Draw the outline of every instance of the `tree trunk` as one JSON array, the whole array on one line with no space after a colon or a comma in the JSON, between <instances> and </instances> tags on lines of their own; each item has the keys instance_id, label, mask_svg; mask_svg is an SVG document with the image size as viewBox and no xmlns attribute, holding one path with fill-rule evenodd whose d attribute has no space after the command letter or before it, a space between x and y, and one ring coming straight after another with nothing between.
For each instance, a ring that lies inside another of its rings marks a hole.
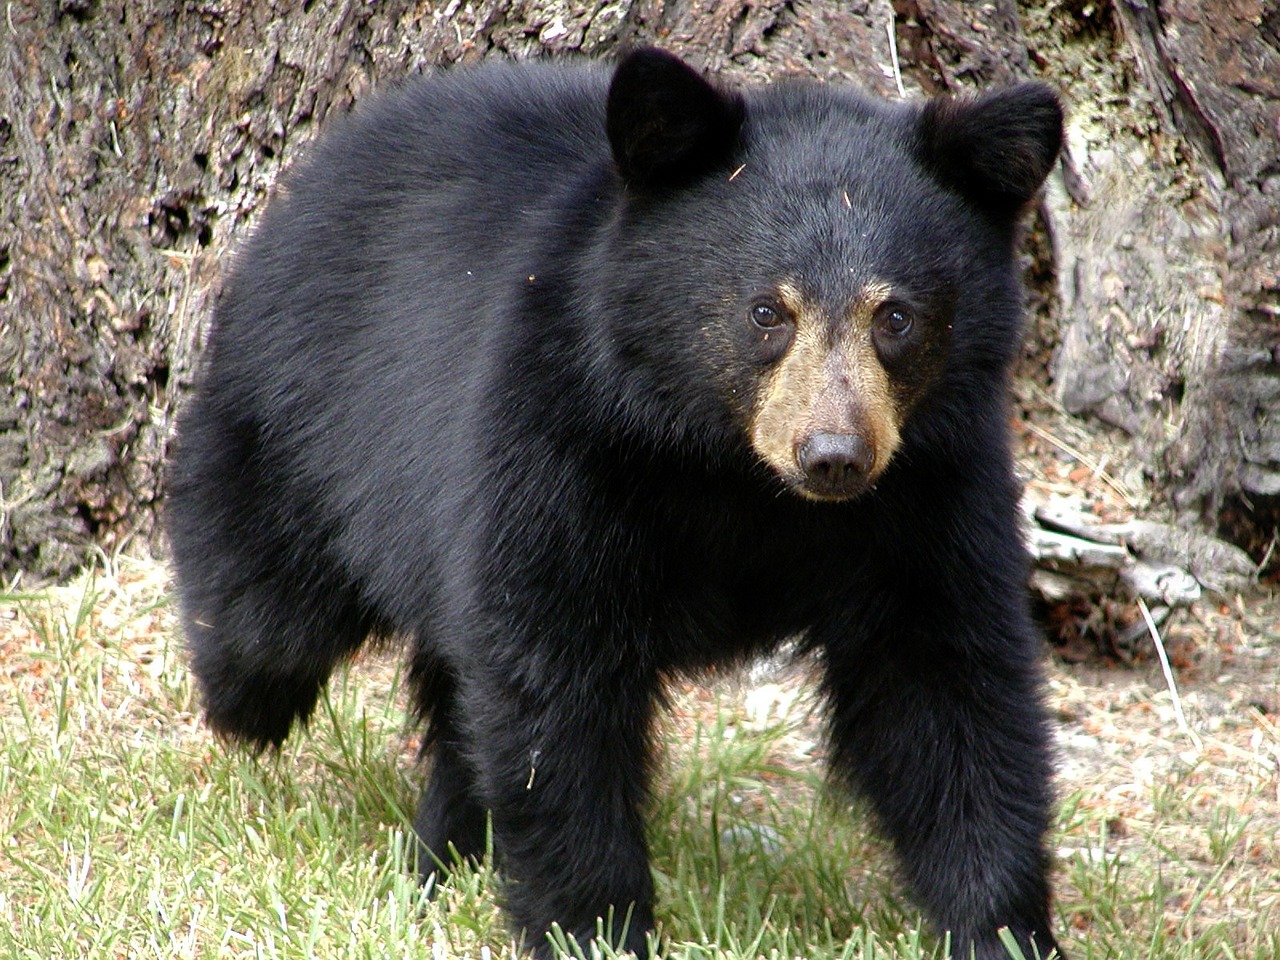
<instances>
[{"instance_id":1,"label":"tree trunk","mask_svg":"<svg viewBox=\"0 0 1280 960\"><path fill-rule=\"evenodd\" d=\"M9 383L0 403L0 571L40 578L65 574L100 550L161 548L157 511L163 491L163 459L173 413L186 391L226 259L253 224L278 174L324 123L369 90L432 66L487 57L579 52L600 57L627 43L655 42L739 80L798 74L851 80L882 95L955 89L1037 75L1066 89L1074 108L1071 163L1049 203L1045 303L1062 332L1053 381L1063 404L1128 431L1148 482L1214 521L1224 508L1257 524L1280 494L1280 357L1277 353L1277 14L1247 0L1150 3L1065 0L1058 5L891 0L840 3L769 0L543 0L431 4L415 0L169 4L148 0L30 0L9 7L0 29L0 357ZM1072 46L1115 59L1096 87L1058 51Z\"/></svg>"},{"instance_id":2,"label":"tree trunk","mask_svg":"<svg viewBox=\"0 0 1280 960\"><path fill-rule=\"evenodd\" d=\"M1061 345L1055 364L1057 394L1069 412L1092 414L1132 436L1134 457L1155 489L1169 492L1177 509L1221 527L1261 558L1275 544L1280 498L1280 6L1255 0L1119 0L1114 11L1115 42L1126 55L1125 85L1131 92L1130 112L1142 125L1093 143L1083 130L1073 139L1071 161L1086 183L1075 203L1056 197Z\"/></svg>"}]
</instances>

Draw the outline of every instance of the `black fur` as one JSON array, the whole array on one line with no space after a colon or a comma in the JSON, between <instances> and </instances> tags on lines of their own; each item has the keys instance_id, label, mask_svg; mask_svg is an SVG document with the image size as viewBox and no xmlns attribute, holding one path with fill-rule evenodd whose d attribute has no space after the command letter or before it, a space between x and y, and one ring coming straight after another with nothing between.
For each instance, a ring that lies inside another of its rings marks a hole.
<instances>
[{"instance_id":1,"label":"black fur","mask_svg":"<svg viewBox=\"0 0 1280 960\"><path fill-rule=\"evenodd\" d=\"M983 960L1004 956L995 931L1003 924L1046 954L1051 947L1044 839L1050 808L1050 761L1006 430L1006 377L1019 337L1020 293L1011 256L1016 217L1057 155L1059 113L1051 93L1029 86L960 107L885 105L836 87L784 84L724 94L667 55L641 49L621 62L615 81L601 68L492 65L415 82L372 103L321 141L291 176L237 263L214 321L200 387L179 423L168 512L184 618L211 725L221 732L265 747L308 716L332 668L373 632L409 634L417 709L430 720L433 765L416 824L427 851L481 856L489 810L511 916L537 943L553 921L584 939L610 907L633 916L623 946L643 953L654 904L644 833L651 722L667 676L753 656L797 635L822 661L835 775L869 797L930 917ZM789 278L836 316L873 279L911 296L931 332L932 366L894 365L917 397L898 452L874 489L846 502L816 503L790 492L753 452L747 438L757 389L776 358L759 353L748 316L759 291Z\"/></svg>"},{"instance_id":2,"label":"black fur","mask_svg":"<svg viewBox=\"0 0 1280 960\"><path fill-rule=\"evenodd\" d=\"M974 98L938 99L925 105L920 126L923 156L941 180L972 196L978 204L1007 215L1019 211L1039 188L1055 161L1061 148L1063 116L1057 96L1040 85L1026 84Z\"/></svg>"},{"instance_id":3,"label":"black fur","mask_svg":"<svg viewBox=\"0 0 1280 960\"><path fill-rule=\"evenodd\" d=\"M743 98L731 91L722 91L710 85L690 67L669 53L652 50L624 59L611 82L607 104L607 131L618 171L628 184L649 188L686 183L727 158L736 143L744 112Z\"/></svg>"}]
</instances>

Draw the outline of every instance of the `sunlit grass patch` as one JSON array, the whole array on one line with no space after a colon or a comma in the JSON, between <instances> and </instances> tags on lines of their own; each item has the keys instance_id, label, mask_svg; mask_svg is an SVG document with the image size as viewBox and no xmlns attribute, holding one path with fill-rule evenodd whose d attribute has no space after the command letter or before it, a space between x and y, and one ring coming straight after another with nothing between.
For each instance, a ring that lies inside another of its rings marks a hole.
<instances>
[{"instance_id":1,"label":"sunlit grass patch","mask_svg":"<svg viewBox=\"0 0 1280 960\"><path fill-rule=\"evenodd\" d=\"M489 869L458 870L432 901L415 882L410 825L419 785L418 734L405 715L396 651L370 654L336 676L307 730L296 732L278 754L254 755L218 742L206 731L180 642L164 567L122 560L98 574L43 593L0 596L0 957L176 958L511 957L516 950L495 896L499 881ZM1105 683L1057 669L1051 691L1063 740L1063 810L1054 837L1060 926L1073 957L1275 960L1280 954L1280 732L1243 689L1184 685L1183 700L1202 740L1198 747L1180 740L1157 683L1136 674L1110 674ZM821 738L802 667L732 683L676 690L674 715L663 724L650 830L661 936L670 957L712 960L941 957L944 949L902 891L889 850L864 810L824 785Z\"/></svg>"}]
</instances>

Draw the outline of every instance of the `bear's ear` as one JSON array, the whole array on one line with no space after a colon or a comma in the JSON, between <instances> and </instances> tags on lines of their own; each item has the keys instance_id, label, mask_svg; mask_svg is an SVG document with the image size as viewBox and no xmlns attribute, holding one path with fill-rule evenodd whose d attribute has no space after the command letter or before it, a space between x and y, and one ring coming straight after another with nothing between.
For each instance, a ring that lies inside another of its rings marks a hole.
<instances>
[{"instance_id":1,"label":"bear's ear","mask_svg":"<svg viewBox=\"0 0 1280 960\"><path fill-rule=\"evenodd\" d=\"M1032 199L1057 159L1063 136L1063 111L1057 95L1045 85L1027 83L974 98L937 98L925 104L918 121L920 152L924 164L941 181L997 215L1013 217Z\"/></svg>"},{"instance_id":2,"label":"bear's ear","mask_svg":"<svg viewBox=\"0 0 1280 960\"><path fill-rule=\"evenodd\" d=\"M740 95L720 90L676 56L654 48L640 48L626 55L616 67L607 100L607 132L619 172L627 183L638 186L679 186L689 182L725 162L735 147L746 109Z\"/></svg>"}]
</instances>

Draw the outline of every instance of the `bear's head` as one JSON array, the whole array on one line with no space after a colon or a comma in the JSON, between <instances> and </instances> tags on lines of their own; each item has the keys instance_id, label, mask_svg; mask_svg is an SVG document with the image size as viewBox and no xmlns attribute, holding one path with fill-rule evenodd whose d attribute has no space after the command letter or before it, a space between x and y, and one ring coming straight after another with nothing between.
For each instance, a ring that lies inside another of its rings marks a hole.
<instances>
[{"instance_id":1,"label":"bear's head","mask_svg":"<svg viewBox=\"0 0 1280 960\"><path fill-rule=\"evenodd\" d=\"M1001 414L1007 370L1019 342L1021 305L1013 254L1016 222L1057 159L1063 116L1057 97L1042 85L1024 84L973 98L937 99L916 105L874 101L840 87L787 82L736 92L721 89L671 54L644 48L626 55L614 73L607 106L607 131L623 193L607 246L608 336L637 393L659 406L669 425L713 445L732 432L793 491L813 500L848 500L870 489L914 436L941 429L963 435L966 420Z\"/></svg>"}]
</instances>

